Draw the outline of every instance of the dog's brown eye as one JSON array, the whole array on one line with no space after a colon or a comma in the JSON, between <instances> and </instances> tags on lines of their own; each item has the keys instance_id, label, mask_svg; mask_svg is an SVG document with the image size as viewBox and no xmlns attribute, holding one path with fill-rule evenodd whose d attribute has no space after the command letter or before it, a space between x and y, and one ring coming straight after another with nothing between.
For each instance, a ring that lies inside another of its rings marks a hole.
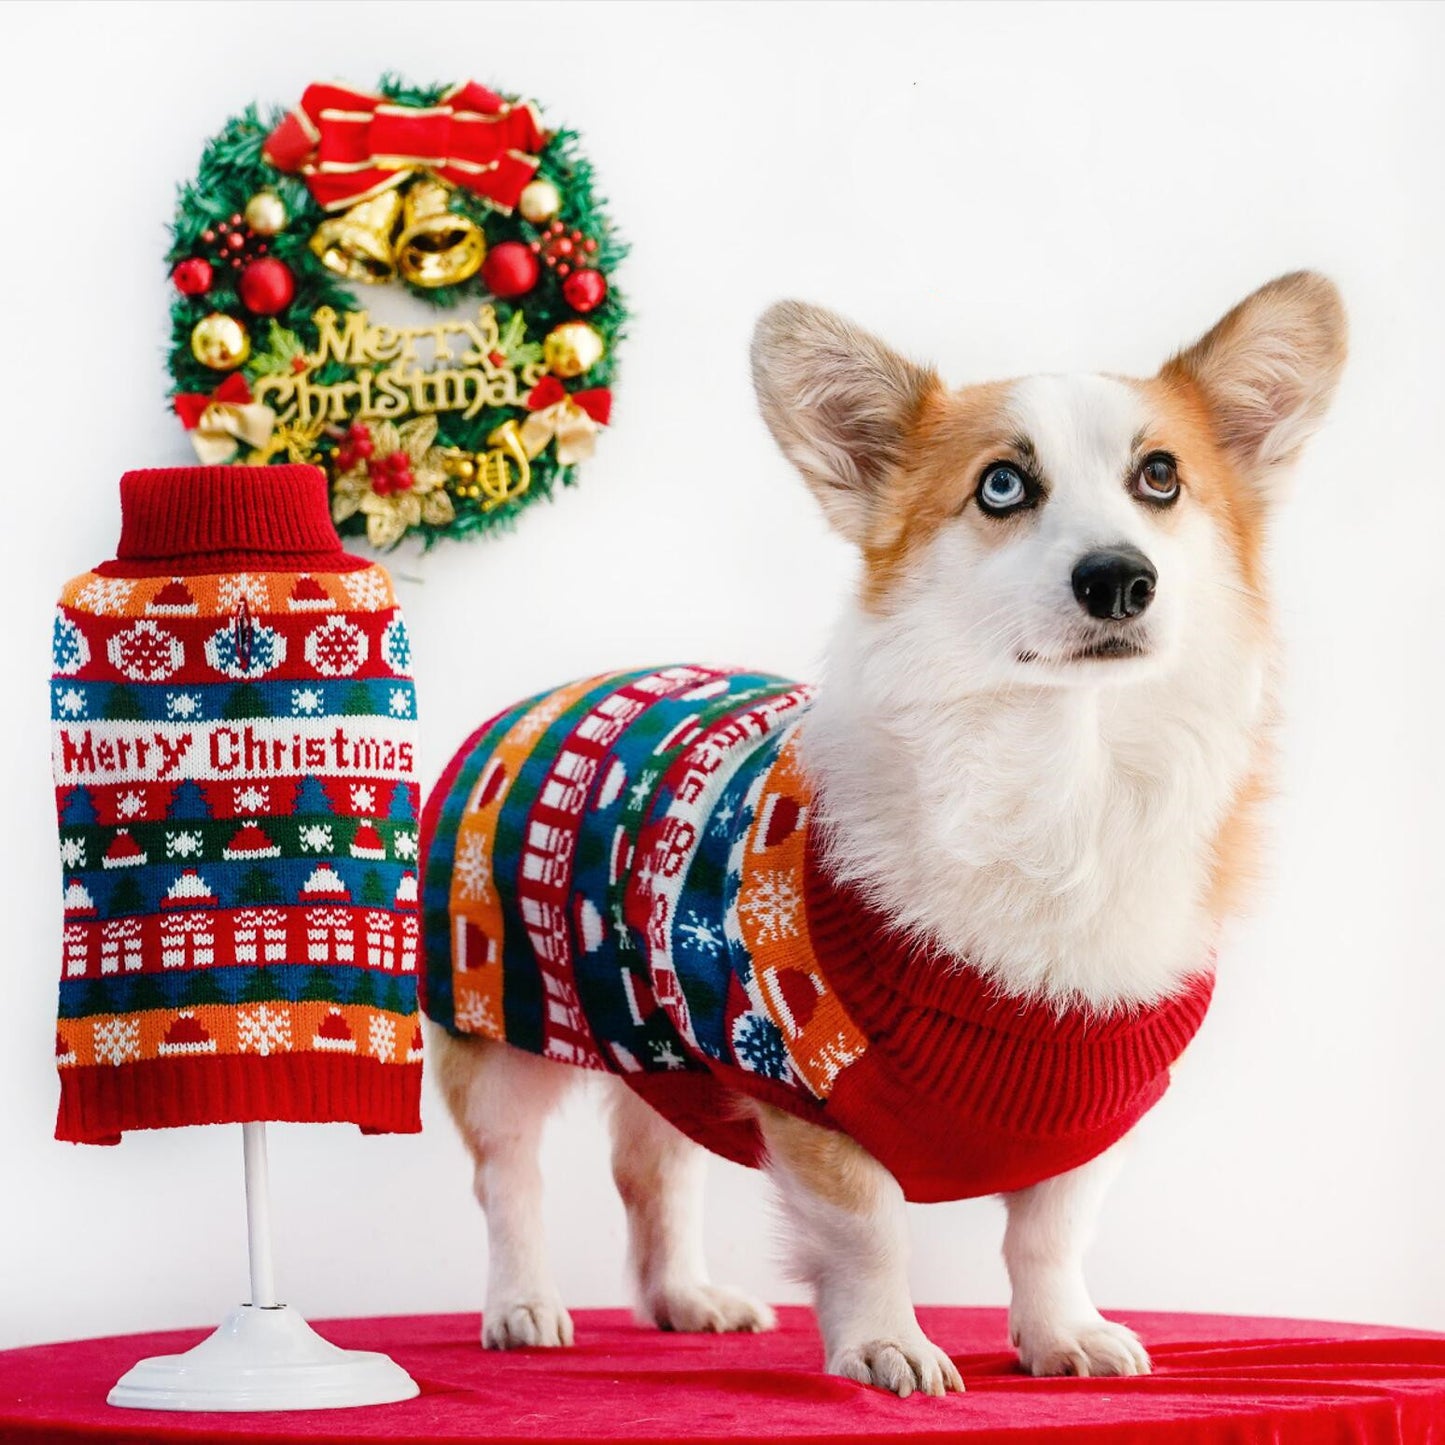
<instances>
[{"instance_id":1,"label":"dog's brown eye","mask_svg":"<svg viewBox=\"0 0 1445 1445\"><path fill-rule=\"evenodd\" d=\"M1170 504L1176 500L1180 491L1177 463L1171 455L1162 452L1152 454L1144 460L1135 478L1134 490L1142 499L1158 504Z\"/></svg>"}]
</instances>

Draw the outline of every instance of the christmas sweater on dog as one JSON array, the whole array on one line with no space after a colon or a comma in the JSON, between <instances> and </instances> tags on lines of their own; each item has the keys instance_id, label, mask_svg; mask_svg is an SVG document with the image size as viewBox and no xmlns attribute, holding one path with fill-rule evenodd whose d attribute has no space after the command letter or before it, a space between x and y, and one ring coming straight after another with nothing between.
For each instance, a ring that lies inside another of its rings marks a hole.
<instances>
[{"instance_id":1,"label":"christmas sweater on dog","mask_svg":"<svg viewBox=\"0 0 1445 1445\"><path fill-rule=\"evenodd\" d=\"M1065 1012L1002 995L955 957L905 939L852 890L830 881L798 752L811 690L764 675L681 666L593 678L533 699L494 719L466 741L430 797L422 820L426 1012L454 1034L480 1034L567 1063L616 1073L682 1131L707 1148L746 1165L759 1163L761 1138L730 1096L738 1092L849 1135L893 1173L910 1199L936 1202L1022 1188L1084 1163L1121 1138L1166 1091L1170 1067L1202 1022L1213 981L1205 972L1161 1005L1113 1014Z\"/></svg>"},{"instance_id":2,"label":"christmas sweater on dog","mask_svg":"<svg viewBox=\"0 0 1445 1445\"><path fill-rule=\"evenodd\" d=\"M248 1120L351 1121L372 1132L419 1130L420 1040L416 1003L419 933L414 698L407 633L385 570L345 554L330 519L325 476L312 467L196 468L129 473L122 481L123 529L117 557L66 585L54 623L51 704L65 912L57 1046L61 1086L58 1138L112 1144L127 1129Z\"/></svg>"}]
</instances>

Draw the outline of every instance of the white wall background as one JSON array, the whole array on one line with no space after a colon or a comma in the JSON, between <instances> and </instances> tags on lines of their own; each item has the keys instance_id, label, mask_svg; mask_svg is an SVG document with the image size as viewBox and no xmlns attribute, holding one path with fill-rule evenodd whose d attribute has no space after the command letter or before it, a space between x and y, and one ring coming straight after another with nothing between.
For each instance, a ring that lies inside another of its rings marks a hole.
<instances>
[{"instance_id":1,"label":"white wall background","mask_svg":"<svg viewBox=\"0 0 1445 1445\"><path fill-rule=\"evenodd\" d=\"M1445 10L1436 5L1154 5L208 4L8 5L1 16L0 132L9 137L0 243L0 372L5 403L3 715L4 1047L0 1054L0 1344L211 1321L245 1291L239 1129L137 1133L114 1151L56 1144L51 1040L60 922L46 715L49 609L61 581L111 553L121 470L188 460L188 443L164 407L165 221L206 136L254 97L289 104L312 78L476 78L537 97L581 129L634 250L625 279L636 312L613 425L581 486L500 542L393 559L417 645L427 784L482 715L529 690L601 667L698 657L811 675L851 566L756 421L744 365L750 321L769 300L792 293L840 307L959 380L1077 367L1145 371L1263 279L1305 264L1336 276L1353 313L1353 357L1331 425L1310 454L1275 550L1291 670L1273 879L1258 914L1232 931L1213 1013L1170 1097L1146 1123L1094 1250L1091 1276L1104 1305L1291 1313L1445 1328L1445 926L1440 902L1444 672L1440 642L1445 380L1445 216L1438 145L1445 132ZM479 1308L484 1237L461 1148L429 1088L423 1136L366 1141L350 1126L272 1128L283 1293L310 1315ZM579 1101L550 1136L548 1223L567 1300L576 1305L621 1303L622 1227L593 1107ZM915 1284L924 1301L1002 1303L998 1205L978 1202L917 1210ZM762 1180L715 1163L708 1237L716 1274L777 1299L797 1298L774 1267Z\"/></svg>"}]
</instances>

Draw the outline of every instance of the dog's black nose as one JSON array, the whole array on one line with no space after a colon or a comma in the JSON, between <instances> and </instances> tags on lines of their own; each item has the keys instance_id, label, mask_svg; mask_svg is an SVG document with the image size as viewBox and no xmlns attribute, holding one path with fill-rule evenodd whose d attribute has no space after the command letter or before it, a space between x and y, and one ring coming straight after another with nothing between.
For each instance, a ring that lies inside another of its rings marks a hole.
<instances>
[{"instance_id":1,"label":"dog's black nose","mask_svg":"<svg viewBox=\"0 0 1445 1445\"><path fill-rule=\"evenodd\" d=\"M1153 598L1157 581L1157 571L1145 555L1134 547L1121 547L1088 553L1076 565L1072 574L1072 586L1075 597L1090 615L1102 619L1124 620L1143 614Z\"/></svg>"}]
</instances>

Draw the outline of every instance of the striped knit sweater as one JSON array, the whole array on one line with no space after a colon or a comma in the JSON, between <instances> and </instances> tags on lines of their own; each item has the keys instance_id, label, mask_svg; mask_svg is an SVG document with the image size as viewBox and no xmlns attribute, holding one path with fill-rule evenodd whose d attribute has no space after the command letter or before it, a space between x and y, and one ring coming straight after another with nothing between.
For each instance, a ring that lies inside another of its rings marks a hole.
<instances>
[{"instance_id":1,"label":"striped knit sweater","mask_svg":"<svg viewBox=\"0 0 1445 1445\"><path fill-rule=\"evenodd\" d=\"M487 723L463 745L429 799L422 823L427 1012L452 1033L484 1035L574 1065L615 1072L685 1133L717 1153L749 1165L759 1161L757 1126L729 1105L738 1092L854 1137L919 1201L957 1199L1023 1187L1088 1161L1123 1136L1166 1090L1169 1067L1202 1022L1213 982L1207 971L1162 1005L1111 1016L1063 1013L995 993L956 959L907 942L827 871L798 751L811 691L771 676L683 666L597 677L530 700Z\"/></svg>"},{"instance_id":2,"label":"striped knit sweater","mask_svg":"<svg viewBox=\"0 0 1445 1445\"><path fill-rule=\"evenodd\" d=\"M217 467L129 473L122 481L123 532L117 557L66 585L54 623L51 708L65 916L56 1057L61 1079L58 1138L111 1144L127 1129L257 1119L355 1122L368 1131L417 1131L421 1063L416 994L419 935L414 699L408 637L386 571L344 553L329 517L325 476L311 467Z\"/></svg>"}]
</instances>

